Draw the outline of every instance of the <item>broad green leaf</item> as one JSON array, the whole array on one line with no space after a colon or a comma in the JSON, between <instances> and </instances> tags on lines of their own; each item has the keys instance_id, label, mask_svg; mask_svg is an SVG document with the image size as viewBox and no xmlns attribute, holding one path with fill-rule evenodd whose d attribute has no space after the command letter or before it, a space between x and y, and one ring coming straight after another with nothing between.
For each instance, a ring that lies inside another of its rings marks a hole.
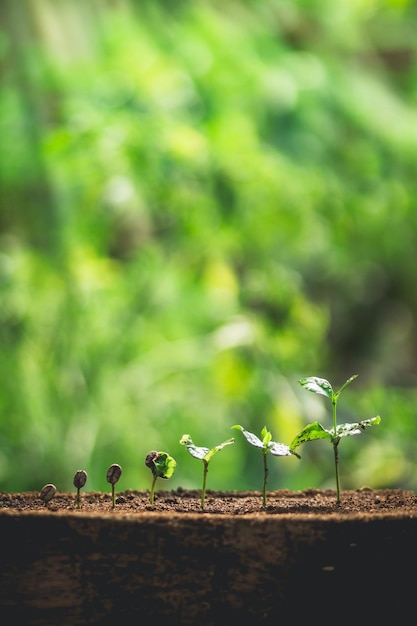
<instances>
[{"instance_id":1,"label":"broad green leaf","mask_svg":"<svg viewBox=\"0 0 417 626\"><path fill-rule=\"evenodd\" d=\"M282 443L275 442L271 442L269 446L268 445L268 450L272 455L277 456L289 456L293 454L291 450L290 451L290 447Z\"/></svg>"},{"instance_id":2,"label":"broad green leaf","mask_svg":"<svg viewBox=\"0 0 417 626\"><path fill-rule=\"evenodd\" d=\"M168 479L173 476L177 464L174 458L165 452L159 452L158 457L154 460L154 464L156 475L160 478Z\"/></svg>"},{"instance_id":3,"label":"broad green leaf","mask_svg":"<svg viewBox=\"0 0 417 626\"><path fill-rule=\"evenodd\" d=\"M228 445L234 443L234 438L229 439L211 449L204 447L198 447L194 445L191 438L189 434L184 434L180 440L180 444L185 445L190 455L197 459L202 460L208 463L215 454L223 448Z\"/></svg>"},{"instance_id":4,"label":"broad green leaf","mask_svg":"<svg viewBox=\"0 0 417 626\"><path fill-rule=\"evenodd\" d=\"M263 442L254 434L248 431L240 425L234 425L230 428L241 430L241 431L245 438L252 446L260 448L263 448L264 446Z\"/></svg>"},{"instance_id":5,"label":"broad green leaf","mask_svg":"<svg viewBox=\"0 0 417 626\"><path fill-rule=\"evenodd\" d=\"M293 453L288 446L282 443L271 441L272 435L264 426L261 432L263 439L262 441L254 434L248 431L239 425L235 425L231 428L240 429L248 442L255 447L263 449L265 454L269 452L275 456L289 456Z\"/></svg>"},{"instance_id":6,"label":"broad green leaf","mask_svg":"<svg viewBox=\"0 0 417 626\"><path fill-rule=\"evenodd\" d=\"M184 434L180 440L180 444L185 445L190 455L197 459L202 460L205 458L209 451L208 447L199 447L195 446L189 434Z\"/></svg>"},{"instance_id":7,"label":"broad green leaf","mask_svg":"<svg viewBox=\"0 0 417 626\"><path fill-rule=\"evenodd\" d=\"M332 434L321 426L317 421L306 426L293 440L290 445L290 449L293 450L301 444L307 441L322 439L332 439Z\"/></svg>"},{"instance_id":8,"label":"broad green leaf","mask_svg":"<svg viewBox=\"0 0 417 626\"><path fill-rule=\"evenodd\" d=\"M317 377L307 377L299 380L299 384L304 388L309 391L328 397L329 399L333 398L334 393L330 382L325 379Z\"/></svg>"}]
</instances>

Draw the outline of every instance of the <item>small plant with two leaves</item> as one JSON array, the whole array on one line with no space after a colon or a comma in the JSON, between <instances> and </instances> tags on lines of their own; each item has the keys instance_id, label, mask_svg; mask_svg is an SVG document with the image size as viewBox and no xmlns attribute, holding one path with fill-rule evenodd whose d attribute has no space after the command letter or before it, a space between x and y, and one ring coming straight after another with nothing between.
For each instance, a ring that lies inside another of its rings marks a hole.
<instances>
[{"instance_id":1,"label":"small plant with two leaves","mask_svg":"<svg viewBox=\"0 0 417 626\"><path fill-rule=\"evenodd\" d=\"M150 504L154 506L154 499L156 482L158 478L167 479L171 478L174 474L177 463L175 459L166 452L153 450L146 455L145 462L146 466L151 469L153 475L150 491Z\"/></svg>"},{"instance_id":2,"label":"small plant with two leaves","mask_svg":"<svg viewBox=\"0 0 417 626\"><path fill-rule=\"evenodd\" d=\"M210 449L206 447L196 447L189 434L184 434L180 440L180 444L185 445L188 452L192 457L203 461L204 468L203 471L203 481L201 495L201 508L204 509L205 504L206 486L207 476L209 464L214 455L216 454L225 447L235 442L234 438L231 438L216 446Z\"/></svg>"},{"instance_id":3,"label":"small plant with two leaves","mask_svg":"<svg viewBox=\"0 0 417 626\"><path fill-rule=\"evenodd\" d=\"M359 422L349 423L337 424L337 405L341 392L359 375L355 374L348 379L337 392L334 391L329 381L323 378L313 376L305 378L299 380L299 383L304 389L326 397L331 401L332 405L333 427L329 429L325 429L318 421L314 422L306 426L293 440L290 445L290 449L293 451L301 444L310 441L321 439L327 439L332 443L334 454L336 485L336 500L339 505L340 501L340 489L339 468L338 447L341 439L347 436L358 435L369 426L378 425L381 420L379 415Z\"/></svg>"},{"instance_id":4,"label":"small plant with two leaves","mask_svg":"<svg viewBox=\"0 0 417 626\"><path fill-rule=\"evenodd\" d=\"M267 501L267 482L269 470L268 469L267 458L268 452L274 456L289 456L294 455L299 458L301 457L286 444L272 441L272 435L264 425L261 431L262 440L256 435L254 433L250 432L240 425L236 424L231 427L232 428L240 430L249 444L261 450L263 461L263 488L262 492L263 496L262 503L265 508Z\"/></svg>"}]
</instances>

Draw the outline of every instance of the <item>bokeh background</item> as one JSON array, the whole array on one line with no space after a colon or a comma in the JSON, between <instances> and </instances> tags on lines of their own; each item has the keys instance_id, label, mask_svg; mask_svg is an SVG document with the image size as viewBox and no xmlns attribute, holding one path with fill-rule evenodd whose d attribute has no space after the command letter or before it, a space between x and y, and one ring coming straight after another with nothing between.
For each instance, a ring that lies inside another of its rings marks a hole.
<instances>
[{"instance_id":1,"label":"bokeh background","mask_svg":"<svg viewBox=\"0 0 417 626\"><path fill-rule=\"evenodd\" d=\"M39 490L47 482L69 491L77 468L88 471L87 489L107 490L106 469L115 462L124 468L118 489L149 489L152 476L143 459L151 449L168 451L178 462L175 476L157 488L200 488L203 468L178 442L188 432L196 444L210 448L235 435L236 443L220 452L210 464L207 488L230 490L261 489L262 455L230 427L237 422L258 435L265 424L275 440L288 444L305 425L317 419L327 428L332 425L330 401L300 388L299 378L314 375L329 379L336 391L353 373L359 376L339 397L339 423L381 416L381 425L340 442L341 489L366 486L417 488L417 2L409 0L88 0L3 0L0 9L0 135L0 490L8 491ZM303 459L270 457L269 488L334 487L333 453L329 442L318 441L299 448Z\"/></svg>"}]
</instances>

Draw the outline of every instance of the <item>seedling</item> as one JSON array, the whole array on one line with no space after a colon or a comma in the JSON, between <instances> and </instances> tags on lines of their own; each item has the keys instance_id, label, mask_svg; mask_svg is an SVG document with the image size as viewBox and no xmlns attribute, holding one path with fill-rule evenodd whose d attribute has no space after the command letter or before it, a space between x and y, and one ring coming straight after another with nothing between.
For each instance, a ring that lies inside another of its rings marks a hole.
<instances>
[{"instance_id":1,"label":"seedling","mask_svg":"<svg viewBox=\"0 0 417 626\"><path fill-rule=\"evenodd\" d=\"M341 392L359 375L353 375L347 380L337 392L334 392L332 386L328 380L317 377L312 377L304 378L299 380L300 385L307 390L329 398L332 404L333 426L331 429L326 429L316 421L306 426L293 440L290 445L292 451L304 442L320 439L326 439L330 440L333 446L335 467L336 485L336 495L337 503L340 503L340 484L339 475L338 446L342 437L356 435L360 434L366 427L379 424L381 420L379 415L359 422L351 423L337 424L337 403Z\"/></svg>"},{"instance_id":2,"label":"seedling","mask_svg":"<svg viewBox=\"0 0 417 626\"><path fill-rule=\"evenodd\" d=\"M209 464L214 455L228 445L235 443L234 437L229 439L211 449L204 447L199 447L195 446L189 434L184 434L180 440L180 444L185 445L189 454L195 458L203 461L204 468L203 473L203 482L201 496L201 508L204 509L205 501L207 476Z\"/></svg>"},{"instance_id":3,"label":"seedling","mask_svg":"<svg viewBox=\"0 0 417 626\"><path fill-rule=\"evenodd\" d=\"M267 430L265 425L262 429L261 432L262 441L254 434L248 431L240 425L237 424L230 427L241 431L248 443L257 448L261 449L263 460L264 473L263 484L263 506L266 507L267 495L266 497L267 489L268 468L267 463L267 454L270 453L275 456L289 456L294 455L300 458L300 456L292 450L285 444L272 441L272 434Z\"/></svg>"},{"instance_id":4,"label":"seedling","mask_svg":"<svg viewBox=\"0 0 417 626\"><path fill-rule=\"evenodd\" d=\"M55 495L56 493L56 489L55 485L51 484L46 484L42 489L40 493L40 497L42 501L43 501L45 505L48 505L49 503Z\"/></svg>"},{"instance_id":5,"label":"seedling","mask_svg":"<svg viewBox=\"0 0 417 626\"><path fill-rule=\"evenodd\" d=\"M118 464L112 464L108 469L106 474L106 478L107 482L111 484L112 494L112 508L115 508L116 501L115 498L115 485L118 481L120 477L122 472L122 467Z\"/></svg>"},{"instance_id":6,"label":"seedling","mask_svg":"<svg viewBox=\"0 0 417 626\"><path fill-rule=\"evenodd\" d=\"M73 483L77 490L77 496L76 498L77 508L80 508L81 504L80 493L81 488L84 487L87 481L87 472L84 470L78 470L75 474L73 479Z\"/></svg>"},{"instance_id":7,"label":"seedling","mask_svg":"<svg viewBox=\"0 0 417 626\"><path fill-rule=\"evenodd\" d=\"M173 476L177 464L174 458L165 452L152 451L146 456L145 465L151 469L153 477L150 492L150 504L153 505L154 503L155 486L158 478L167 479L171 478Z\"/></svg>"}]
</instances>

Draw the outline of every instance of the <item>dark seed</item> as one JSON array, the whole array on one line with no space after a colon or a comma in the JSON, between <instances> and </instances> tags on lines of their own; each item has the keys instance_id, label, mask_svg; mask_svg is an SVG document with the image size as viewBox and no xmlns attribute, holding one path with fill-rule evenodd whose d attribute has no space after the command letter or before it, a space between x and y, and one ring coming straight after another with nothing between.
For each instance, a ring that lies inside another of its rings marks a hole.
<instances>
[{"instance_id":1,"label":"dark seed","mask_svg":"<svg viewBox=\"0 0 417 626\"><path fill-rule=\"evenodd\" d=\"M159 456L158 452L154 450L148 453L145 460L145 463L147 467L152 467L154 462L158 457Z\"/></svg>"},{"instance_id":2,"label":"dark seed","mask_svg":"<svg viewBox=\"0 0 417 626\"><path fill-rule=\"evenodd\" d=\"M79 470L75 473L73 481L74 486L78 489L82 488L86 484L87 478L87 472L84 470Z\"/></svg>"},{"instance_id":3,"label":"dark seed","mask_svg":"<svg viewBox=\"0 0 417 626\"><path fill-rule=\"evenodd\" d=\"M51 484L46 484L42 489L40 493L40 497L44 503L46 503L50 501L54 496L56 492L56 488L55 485Z\"/></svg>"},{"instance_id":4,"label":"dark seed","mask_svg":"<svg viewBox=\"0 0 417 626\"><path fill-rule=\"evenodd\" d=\"M107 482L114 484L118 481L120 477L122 472L122 467L118 464L112 464L109 468L106 475Z\"/></svg>"},{"instance_id":5,"label":"dark seed","mask_svg":"<svg viewBox=\"0 0 417 626\"><path fill-rule=\"evenodd\" d=\"M145 463L148 468L150 468L154 476L156 475L156 471L154 463L157 458L158 458L159 454L159 453L155 450L148 453L145 459Z\"/></svg>"}]
</instances>

